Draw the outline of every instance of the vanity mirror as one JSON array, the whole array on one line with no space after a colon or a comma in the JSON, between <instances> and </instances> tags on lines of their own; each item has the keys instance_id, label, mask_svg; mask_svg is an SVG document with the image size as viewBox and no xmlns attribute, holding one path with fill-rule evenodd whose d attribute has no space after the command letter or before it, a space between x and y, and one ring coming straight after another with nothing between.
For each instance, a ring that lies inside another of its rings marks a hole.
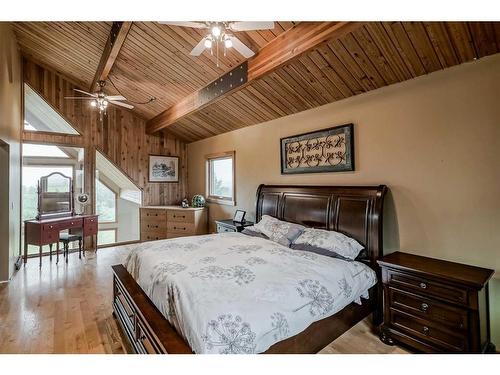
<instances>
[{"instance_id":1,"label":"vanity mirror","mask_svg":"<svg viewBox=\"0 0 500 375\"><path fill-rule=\"evenodd\" d=\"M52 218L55 218L74 215L73 196L73 187L72 178L66 176L59 172L55 172L45 176L41 177L38 183L38 211L37 220Z\"/></svg>"}]
</instances>

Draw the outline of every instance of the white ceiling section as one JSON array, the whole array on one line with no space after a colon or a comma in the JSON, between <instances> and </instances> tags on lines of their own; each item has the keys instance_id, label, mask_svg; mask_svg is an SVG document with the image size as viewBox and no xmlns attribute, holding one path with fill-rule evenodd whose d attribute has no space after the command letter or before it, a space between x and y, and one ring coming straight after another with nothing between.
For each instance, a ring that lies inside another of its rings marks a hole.
<instances>
[{"instance_id":1,"label":"white ceiling section","mask_svg":"<svg viewBox=\"0 0 500 375\"><path fill-rule=\"evenodd\" d=\"M142 191L124 174L111 162L102 154L98 151L96 151L96 164L97 176L103 175L110 180L119 187L119 194L120 198L124 199L137 204L142 204Z\"/></svg>"},{"instance_id":2,"label":"white ceiling section","mask_svg":"<svg viewBox=\"0 0 500 375\"><path fill-rule=\"evenodd\" d=\"M77 135L79 134L69 123L37 94L29 85L25 84L24 86L25 108L25 121L29 125L25 130L32 130L33 127L37 131L55 132L57 133Z\"/></svg>"}]
</instances>

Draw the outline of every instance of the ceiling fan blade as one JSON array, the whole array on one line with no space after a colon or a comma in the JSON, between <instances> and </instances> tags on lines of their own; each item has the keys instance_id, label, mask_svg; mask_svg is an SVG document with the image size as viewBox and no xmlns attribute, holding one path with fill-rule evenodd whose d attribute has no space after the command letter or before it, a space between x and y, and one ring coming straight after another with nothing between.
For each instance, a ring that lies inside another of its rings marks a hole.
<instances>
[{"instance_id":1,"label":"ceiling fan blade","mask_svg":"<svg viewBox=\"0 0 500 375\"><path fill-rule=\"evenodd\" d=\"M238 37L233 36L229 36L230 41L231 40L233 48L246 58L248 58L252 57L255 53L248 47L237 38Z\"/></svg>"},{"instance_id":2,"label":"ceiling fan blade","mask_svg":"<svg viewBox=\"0 0 500 375\"><path fill-rule=\"evenodd\" d=\"M79 89L74 88L73 90L84 94L87 95L91 96L92 97L97 97L97 94L90 93Z\"/></svg>"},{"instance_id":3,"label":"ceiling fan blade","mask_svg":"<svg viewBox=\"0 0 500 375\"><path fill-rule=\"evenodd\" d=\"M64 97L64 99L68 99L75 100L73 99L89 100L94 100L94 98L90 97L84 97L80 96L78 97Z\"/></svg>"},{"instance_id":4,"label":"ceiling fan blade","mask_svg":"<svg viewBox=\"0 0 500 375\"><path fill-rule=\"evenodd\" d=\"M229 24L229 28L234 31L247 31L256 30L273 29L274 27L274 22L270 21L271 22L248 22L244 21L242 22L232 22Z\"/></svg>"},{"instance_id":5,"label":"ceiling fan blade","mask_svg":"<svg viewBox=\"0 0 500 375\"><path fill-rule=\"evenodd\" d=\"M135 107L132 105L116 101L111 100L108 102L114 105L121 106L129 109L133 109Z\"/></svg>"},{"instance_id":6,"label":"ceiling fan blade","mask_svg":"<svg viewBox=\"0 0 500 375\"><path fill-rule=\"evenodd\" d=\"M119 101L127 100L126 98L121 95L116 95L112 96L106 96L107 101L108 100Z\"/></svg>"},{"instance_id":7,"label":"ceiling fan blade","mask_svg":"<svg viewBox=\"0 0 500 375\"><path fill-rule=\"evenodd\" d=\"M192 50L189 54L193 56L197 56L201 55L206 48L204 44L206 38L203 38Z\"/></svg>"},{"instance_id":8,"label":"ceiling fan blade","mask_svg":"<svg viewBox=\"0 0 500 375\"><path fill-rule=\"evenodd\" d=\"M193 28L204 29L208 28L207 24L201 22L185 21L160 21L157 23L162 24L174 26L189 27Z\"/></svg>"}]
</instances>

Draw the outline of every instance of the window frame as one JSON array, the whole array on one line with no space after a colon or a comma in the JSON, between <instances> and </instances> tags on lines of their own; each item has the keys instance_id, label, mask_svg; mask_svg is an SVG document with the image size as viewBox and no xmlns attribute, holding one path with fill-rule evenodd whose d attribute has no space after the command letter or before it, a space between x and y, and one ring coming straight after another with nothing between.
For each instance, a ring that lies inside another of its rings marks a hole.
<instances>
[{"instance_id":1,"label":"window frame","mask_svg":"<svg viewBox=\"0 0 500 375\"><path fill-rule=\"evenodd\" d=\"M228 151L219 153L209 154L205 156L205 165L206 163L205 171L206 187L205 189L207 202L212 203L235 206L236 202L235 198L236 194L235 169L235 151ZM220 159L232 159L232 197L224 197L213 195L211 193L211 162Z\"/></svg>"},{"instance_id":2,"label":"window frame","mask_svg":"<svg viewBox=\"0 0 500 375\"><path fill-rule=\"evenodd\" d=\"M115 220L113 221L106 221L99 219L99 223L106 224L118 224L118 193L117 193L107 184L102 180L100 178L96 178L96 184L97 186L97 181L104 185L107 188L114 194L115 199L115 203L114 216ZM95 193L97 199L97 187L95 187ZM97 205L96 203L95 210L96 214L98 214L97 211Z\"/></svg>"}]
</instances>

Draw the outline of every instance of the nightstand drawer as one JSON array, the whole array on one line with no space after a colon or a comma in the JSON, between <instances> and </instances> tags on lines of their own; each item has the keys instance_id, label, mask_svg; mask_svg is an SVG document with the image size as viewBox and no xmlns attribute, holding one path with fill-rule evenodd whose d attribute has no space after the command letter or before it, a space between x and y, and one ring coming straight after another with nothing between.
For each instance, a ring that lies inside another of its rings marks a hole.
<instances>
[{"instance_id":1,"label":"nightstand drawer","mask_svg":"<svg viewBox=\"0 0 500 375\"><path fill-rule=\"evenodd\" d=\"M388 270L388 274L389 284L396 287L406 290L413 291L427 295L436 297L466 305L468 303L467 292L465 289L430 280L416 275L412 275L392 270Z\"/></svg>"},{"instance_id":2,"label":"nightstand drawer","mask_svg":"<svg viewBox=\"0 0 500 375\"><path fill-rule=\"evenodd\" d=\"M457 352L461 352L466 350L467 340L466 334L459 331L454 331L446 329L446 328L438 323L423 319L413 315L391 308L390 311L390 325L402 332L435 346L439 346L446 351Z\"/></svg>"},{"instance_id":3,"label":"nightstand drawer","mask_svg":"<svg viewBox=\"0 0 500 375\"><path fill-rule=\"evenodd\" d=\"M468 315L467 310L462 308L440 303L431 299L426 298L401 290L390 287L389 290L390 302L390 306L398 309L421 317L421 318L440 323L447 326L451 329L462 330L467 330L467 325Z\"/></svg>"},{"instance_id":4,"label":"nightstand drawer","mask_svg":"<svg viewBox=\"0 0 500 375\"><path fill-rule=\"evenodd\" d=\"M228 227L221 224L217 223L217 229L216 227L217 233L233 232L236 232L236 229L232 227Z\"/></svg>"}]
</instances>

